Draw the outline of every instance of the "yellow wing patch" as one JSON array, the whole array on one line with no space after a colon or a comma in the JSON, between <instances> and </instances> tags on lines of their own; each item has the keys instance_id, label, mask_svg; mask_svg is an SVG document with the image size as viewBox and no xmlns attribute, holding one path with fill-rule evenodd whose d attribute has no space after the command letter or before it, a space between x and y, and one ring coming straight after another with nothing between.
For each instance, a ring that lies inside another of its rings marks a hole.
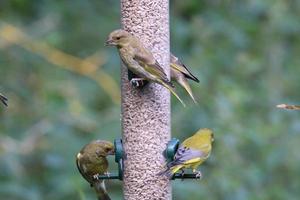
<instances>
[{"instance_id":1,"label":"yellow wing patch","mask_svg":"<svg viewBox=\"0 0 300 200\"><path fill-rule=\"evenodd\" d=\"M200 162L204 159L198 158L193 158L195 159L191 159L184 162L184 165L190 165L194 164L198 162Z\"/></svg>"}]
</instances>

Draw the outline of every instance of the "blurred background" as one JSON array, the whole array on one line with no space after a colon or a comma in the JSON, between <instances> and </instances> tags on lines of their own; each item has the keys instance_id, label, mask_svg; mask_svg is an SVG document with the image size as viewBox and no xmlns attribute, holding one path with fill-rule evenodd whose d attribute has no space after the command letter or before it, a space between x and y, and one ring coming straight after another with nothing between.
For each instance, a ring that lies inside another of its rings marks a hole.
<instances>
[{"instance_id":1,"label":"blurred background","mask_svg":"<svg viewBox=\"0 0 300 200\"><path fill-rule=\"evenodd\" d=\"M172 136L182 140L192 134L200 127L207 127L214 130L216 138L211 158L200 168L204 176L201 181L173 181L173 200L220 199L237 200L298 199L300 195L300 112L275 109L275 105L281 103L300 104L300 2L291 0L276 0L272 1L248 0L243 1L233 0L222 1L218 0L172 0L170 4L171 38L171 48L200 80L200 84L190 83L200 105L194 105L184 90L178 87L178 92L188 105L185 109L172 96ZM95 195L87 183L79 174L75 165L75 155L83 145L96 138L112 141L120 136L120 63L116 50L112 48L105 48L103 44L109 32L120 27L119 0L75 0L71 1L49 0L1 0L0 5L0 92L9 97L9 107L0 106L0 199L13 200L17 199L28 200L73 199L90 200L95 199ZM110 181L107 186L112 199L122 199L122 186L120 181ZM116 170L114 165L110 170Z\"/></svg>"}]
</instances>

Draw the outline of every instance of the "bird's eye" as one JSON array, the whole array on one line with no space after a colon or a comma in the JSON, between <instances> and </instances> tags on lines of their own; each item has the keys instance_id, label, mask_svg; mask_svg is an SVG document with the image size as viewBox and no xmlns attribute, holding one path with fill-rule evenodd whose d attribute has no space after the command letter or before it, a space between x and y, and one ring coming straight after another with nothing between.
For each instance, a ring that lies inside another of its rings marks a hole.
<instances>
[{"instance_id":1,"label":"bird's eye","mask_svg":"<svg viewBox=\"0 0 300 200\"><path fill-rule=\"evenodd\" d=\"M121 37L116 37L117 40L121 39L119 38Z\"/></svg>"}]
</instances>

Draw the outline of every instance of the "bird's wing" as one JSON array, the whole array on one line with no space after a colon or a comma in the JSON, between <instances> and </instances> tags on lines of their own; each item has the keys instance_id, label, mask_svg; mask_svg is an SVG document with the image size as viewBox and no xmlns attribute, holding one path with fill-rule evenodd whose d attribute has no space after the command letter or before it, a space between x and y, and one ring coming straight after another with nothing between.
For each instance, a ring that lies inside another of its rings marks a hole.
<instances>
[{"instance_id":1,"label":"bird's wing","mask_svg":"<svg viewBox=\"0 0 300 200\"><path fill-rule=\"evenodd\" d=\"M169 81L165 72L164 71L164 70L160 65L154 58L151 53L143 51L141 52L136 52L134 58L134 60L138 62L146 71L160 78L165 81L169 82Z\"/></svg>"},{"instance_id":2,"label":"bird's wing","mask_svg":"<svg viewBox=\"0 0 300 200\"><path fill-rule=\"evenodd\" d=\"M79 155L79 153L76 158L76 165L79 171L84 178L91 184L92 184L91 179L92 178L88 176L86 172L82 171L83 170L83 166L82 168L80 161L81 159L81 162L89 162L87 161L82 161L86 159L83 157L80 158Z\"/></svg>"},{"instance_id":3,"label":"bird's wing","mask_svg":"<svg viewBox=\"0 0 300 200\"><path fill-rule=\"evenodd\" d=\"M175 62L171 62L171 68L174 68L172 69L177 70L184 74L185 77L195 81L195 82L199 82L198 78L193 75L188 69L185 65L178 60Z\"/></svg>"},{"instance_id":4,"label":"bird's wing","mask_svg":"<svg viewBox=\"0 0 300 200\"><path fill-rule=\"evenodd\" d=\"M198 162L202 159L206 158L208 155L208 153L206 153L200 150L196 150L182 146L180 146L177 151L174 157L174 161L171 162L166 166L170 167L181 164L187 163L189 164L193 163Z\"/></svg>"}]
</instances>

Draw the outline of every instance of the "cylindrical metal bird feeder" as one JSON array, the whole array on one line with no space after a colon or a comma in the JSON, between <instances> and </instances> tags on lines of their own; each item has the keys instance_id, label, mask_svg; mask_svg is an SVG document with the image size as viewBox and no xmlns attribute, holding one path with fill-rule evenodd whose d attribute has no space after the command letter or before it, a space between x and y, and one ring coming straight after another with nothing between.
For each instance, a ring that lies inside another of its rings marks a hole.
<instances>
[{"instance_id":1,"label":"cylindrical metal bird feeder","mask_svg":"<svg viewBox=\"0 0 300 200\"><path fill-rule=\"evenodd\" d=\"M167 200L171 200L171 189L169 180L164 177L156 176L162 170L165 163L165 159L163 153L167 143L170 139L170 94L168 90L161 86L154 83L148 84L142 88L136 88L132 87L128 80L128 74L126 66L122 66L121 74L122 84L122 130L123 144L125 156L124 163L124 200L155 200L160 199ZM169 0L121 0L121 16L122 28L128 31L139 38L151 52L169 76Z\"/></svg>"}]
</instances>

